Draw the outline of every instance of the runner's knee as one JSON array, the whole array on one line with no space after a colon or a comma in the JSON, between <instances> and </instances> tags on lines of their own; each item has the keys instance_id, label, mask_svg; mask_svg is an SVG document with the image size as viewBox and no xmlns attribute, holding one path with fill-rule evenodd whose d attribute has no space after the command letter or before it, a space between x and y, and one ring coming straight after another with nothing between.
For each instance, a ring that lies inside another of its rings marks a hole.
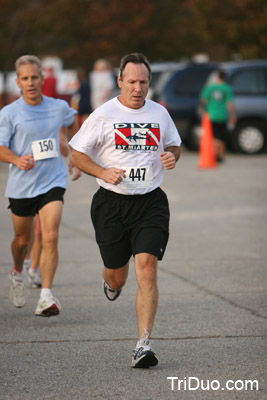
<instances>
[{"instance_id":1,"label":"runner's knee","mask_svg":"<svg viewBox=\"0 0 267 400\"><path fill-rule=\"evenodd\" d=\"M54 244L56 244L58 240L58 231L54 230L51 230L51 231L44 233L43 232L42 242L43 246Z\"/></svg>"},{"instance_id":2,"label":"runner's knee","mask_svg":"<svg viewBox=\"0 0 267 400\"><path fill-rule=\"evenodd\" d=\"M154 256L148 254L146 255L142 255L142 257L137 260L136 265L136 274L138 285L141 286L145 285L146 286L150 286L155 284L157 277L157 262Z\"/></svg>"},{"instance_id":3,"label":"runner's knee","mask_svg":"<svg viewBox=\"0 0 267 400\"><path fill-rule=\"evenodd\" d=\"M114 276L115 277L111 276L108 280L108 284L111 288L115 289L119 289L124 286L124 285L126 281L124 277Z\"/></svg>"},{"instance_id":4,"label":"runner's knee","mask_svg":"<svg viewBox=\"0 0 267 400\"><path fill-rule=\"evenodd\" d=\"M17 234L14 240L15 241L17 246L21 249L28 248L29 242L30 240L31 239L24 236L18 235Z\"/></svg>"},{"instance_id":5,"label":"runner's knee","mask_svg":"<svg viewBox=\"0 0 267 400\"><path fill-rule=\"evenodd\" d=\"M128 266L125 266L125 267L117 269L109 269L105 268L104 271L103 275L104 279L112 289L118 289L124 286L126 282L128 274Z\"/></svg>"}]
</instances>

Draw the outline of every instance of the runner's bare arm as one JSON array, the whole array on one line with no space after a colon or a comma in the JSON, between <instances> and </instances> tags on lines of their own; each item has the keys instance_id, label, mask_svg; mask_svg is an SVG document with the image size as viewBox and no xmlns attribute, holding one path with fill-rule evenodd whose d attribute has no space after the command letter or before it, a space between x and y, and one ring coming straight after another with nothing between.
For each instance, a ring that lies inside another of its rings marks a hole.
<instances>
[{"instance_id":1,"label":"runner's bare arm","mask_svg":"<svg viewBox=\"0 0 267 400\"><path fill-rule=\"evenodd\" d=\"M180 155L180 147L176 146L170 146L166 148L163 153L160 154L160 158L163 165L166 170L172 169L174 168L176 163L179 159Z\"/></svg>"},{"instance_id":2,"label":"runner's bare arm","mask_svg":"<svg viewBox=\"0 0 267 400\"><path fill-rule=\"evenodd\" d=\"M27 155L19 156L12 152L8 147L4 146L0 146L0 160L7 163L11 163L15 165L19 168L23 170L29 170L33 168L34 166L34 159L32 154Z\"/></svg>"},{"instance_id":3,"label":"runner's bare arm","mask_svg":"<svg viewBox=\"0 0 267 400\"><path fill-rule=\"evenodd\" d=\"M107 183L110 183L116 185L120 183L122 179L126 177L124 170L115 168L110 168L106 169L102 167L93 161L90 157L83 153L73 149L71 155L71 160L73 164L82 171L87 174L103 180Z\"/></svg>"},{"instance_id":4,"label":"runner's bare arm","mask_svg":"<svg viewBox=\"0 0 267 400\"><path fill-rule=\"evenodd\" d=\"M78 124L76 118L75 118L73 122L70 126L66 128L66 134L69 142L70 139L71 140L72 137L77 133L79 129Z\"/></svg>"},{"instance_id":5,"label":"runner's bare arm","mask_svg":"<svg viewBox=\"0 0 267 400\"><path fill-rule=\"evenodd\" d=\"M74 116L74 120L73 122L70 126L66 128L66 135L68 139L68 141L76 134L79 129L78 126L77 120ZM80 178L81 174L81 171L75 166L77 165L73 165L71 158L68 165L68 169L71 176L72 175L74 170L74 174L72 178L72 181L74 181ZM60 150L62 154L62 155L67 156L67 153L66 148L64 152L65 154L62 153L62 144L60 141Z\"/></svg>"}]
</instances>

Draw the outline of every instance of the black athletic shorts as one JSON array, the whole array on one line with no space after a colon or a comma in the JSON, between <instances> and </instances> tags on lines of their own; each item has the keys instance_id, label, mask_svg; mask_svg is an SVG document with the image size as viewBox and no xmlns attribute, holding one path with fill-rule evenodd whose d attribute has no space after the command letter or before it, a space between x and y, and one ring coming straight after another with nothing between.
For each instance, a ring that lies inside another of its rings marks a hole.
<instances>
[{"instance_id":1,"label":"black athletic shorts","mask_svg":"<svg viewBox=\"0 0 267 400\"><path fill-rule=\"evenodd\" d=\"M216 139L220 140L224 142L225 142L226 138L226 130L227 126L225 122L212 122L213 137Z\"/></svg>"},{"instance_id":2,"label":"black athletic shorts","mask_svg":"<svg viewBox=\"0 0 267 400\"><path fill-rule=\"evenodd\" d=\"M154 255L160 260L162 259L167 245L169 234L169 221L170 217L168 200L166 194L159 188L149 193L142 195L123 195L112 192L101 187L95 194L92 200L91 209L91 217L95 230L96 240L99 247L104 266L111 269L119 268L125 265L129 260L131 256L140 253L148 253Z\"/></svg>"},{"instance_id":3,"label":"black athletic shorts","mask_svg":"<svg viewBox=\"0 0 267 400\"><path fill-rule=\"evenodd\" d=\"M39 213L39 211L42 207L51 202L58 200L64 202L64 197L65 189L60 187L56 187L45 193L37 196L33 198L23 198L19 199L9 198L9 207L7 207L11 209L12 213L18 216L24 217L29 216L34 216Z\"/></svg>"}]
</instances>

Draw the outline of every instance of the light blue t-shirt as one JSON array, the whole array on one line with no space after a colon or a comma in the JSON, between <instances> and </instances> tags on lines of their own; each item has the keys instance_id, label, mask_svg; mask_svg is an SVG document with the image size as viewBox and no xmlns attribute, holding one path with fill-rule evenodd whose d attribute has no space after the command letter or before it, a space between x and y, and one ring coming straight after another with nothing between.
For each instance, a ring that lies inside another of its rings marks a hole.
<instances>
[{"instance_id":1,"label":"light blue t-shirt","mask_svg":"<svg viewBox=\"0 0 267 400\"><path fill-rule=\"evenodd\" d=\"M35 166L31 170L25 171L12 164L10 165L9 173L5 195L11 198L32 198L45 193L55 187L59 187L66 188L67 182L67 171L60 152L59 141L59 131L62 126L69 127L73 122L76 111L70 107L66 101L43 96L43 99L40 105L32 106L25 103L23 97L4 107L0 113L0 145L8 147L13 152L19 156L32 154L32 142L48 139L55 139L57 157L43 159L35 161Z\"/></svg>"}]
</instances>

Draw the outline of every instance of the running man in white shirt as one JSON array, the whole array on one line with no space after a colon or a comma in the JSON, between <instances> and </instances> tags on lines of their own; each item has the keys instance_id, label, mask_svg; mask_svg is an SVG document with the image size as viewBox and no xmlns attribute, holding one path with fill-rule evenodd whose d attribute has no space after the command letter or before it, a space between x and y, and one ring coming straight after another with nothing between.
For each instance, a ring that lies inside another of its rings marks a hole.
<instances>
[{"instance_id":1,"label":"running man in white shirt","mask_svg":"<svg viewBox=\"0 0 267 400\"><path fill-rule=\"evenodd\" d=\"M165 108L146 98L148 91L151 74L150 66L145 56L139 53L135 53L122 57L118 79L121 94L98 108L93 112L70 142L73 164L86 173L95 177L100 187L94 196L91 207L91 215L96 234L96 238L104 264L103 275L104 280L103 285L105 295L111 302L118 298L127 279L130 257L134 256L136 276L138 285L136 307L139 339L133 353L132 368L145 368L157 365L159 360L151 349L150 337L155 319L158 301L157 272L157 262L163 258L169 235L169 209L167 196L160 188L165 170L173 169L179 159L181 139L174 124Z\"/></svg>"},{"instance_id":2,"label":"running man in white shirt","mask_svg":"<svg viewBox=\"0 0 267 400\"><path fill-rule=\"evenodd\" d=\"M77 125L74 118L75 110L71 109L65 101L51 98L42 95L42 87L43 79L41 62L36 56L27 55L19 58L16 62L17 83L22 95L19 99L3 108L0 113L0 160L11 164L5 193L9 200L15 236L11 246L14 265L11 275L11 299L16 307L23 307L26 299L25 283L26 279L23 270L23 264L30 238L35 214L39 214L42 233L42 251L40 261L40 268L42 287L35 314L39 316L50 316L59 314L61 307L59 301L52 295L51 288L58 262L58 231L62 213L63 203L63 198L67 183L67 171L60 153L58 133L62 125L66 127L69 138L77 131ZM74 181L80 176L80 171L75 167ZM72 166L70 162L69 170L72 174Z\"/></svg>"}]
</instances>

